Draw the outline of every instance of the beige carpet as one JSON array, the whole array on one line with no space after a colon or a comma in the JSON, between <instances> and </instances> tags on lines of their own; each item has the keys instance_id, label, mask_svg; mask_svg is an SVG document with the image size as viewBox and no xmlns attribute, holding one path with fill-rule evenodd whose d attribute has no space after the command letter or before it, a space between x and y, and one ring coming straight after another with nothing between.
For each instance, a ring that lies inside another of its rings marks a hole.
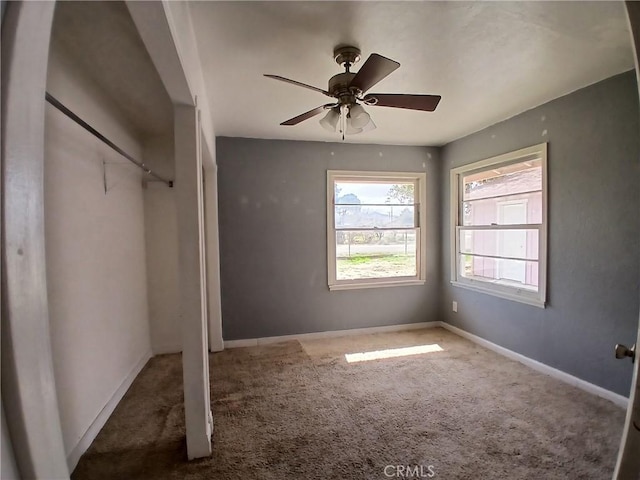
<instances>
[{"instance_id":1,"label":"beige carpet","mask_svg":"<svg viewBox=\"0 0 640 480\"><path fill-rule=\"evenodd\" d=\"M444 479L610 479L626 412L613 404L503 358L445 330L436 329L300 342L292 341L267 346L233 349L210 355L214 424L214 454L209 458L186 463L180 355L158 356L149 362L78 465L72 476L73 480L128 479L323 479L384 479L408 473ZM346 362L344 354L437 344L443 351L353 363Z\"/></svg>"}]
</instances>

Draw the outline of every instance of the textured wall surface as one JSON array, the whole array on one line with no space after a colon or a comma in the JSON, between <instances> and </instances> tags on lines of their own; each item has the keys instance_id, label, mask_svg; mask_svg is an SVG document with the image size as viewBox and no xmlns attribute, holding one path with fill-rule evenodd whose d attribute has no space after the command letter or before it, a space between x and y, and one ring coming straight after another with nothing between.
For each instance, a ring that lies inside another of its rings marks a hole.
<instances>
[{"instance_id":1,"label":"textured wall surface","mask_svg":"<svg viewBox=\"0 0 640 480\"><path fill-rule=\"evenodd\" d=\"M443 320L485 339L620 394L628 395L631 376L631 363L616 361L612 352L616 343L633 343L638 321L640 274L640 167L639 118L637 88L633 71L603 81L543 105L445 146L442 151L442 248L441 257L443 277L441 311ZM548 272L547 307L542 309L450 286L449 173L451 168L536 144L548 141L548 199ZM452 301L458 301L458 313L452 313Z\"/></svg>"},{"instance_id":2,"label":"textured wall surface","mask_svg":"<svg viewBox=\"0 0 640 480\"><path fill-rule=\"evenodd\" d=\"M148 292L149 323L152 349L154 354L174 353L182 351L182 331L179 319L178 245L177 219L174 189L158 182L150 182L144 190L144 213Z\"/></svg>"},{"instance_id":3,"label":"textured wall surface","mask_svg":"<svg viewBox=\"0 0 640 480\"><path fill-rule=\"evenodd\" d=\"M55 108L47 104L46 117L44 198L47 274L52 352L65 451L69 455L126 378L150 350L148 317L143 196L139 170ZM54 49L50 58L48 89L93 126L138 158L142 155L140 145L100 90L80 71L71 67ZM108 191L104 188L105 177Z\"/></svg>"},{"instance_id":4,"label":"textured wall surface","mask_svg":"<svg viewBox=\"0 0 640 480\"><path fill-rule=\"evenodd\" d=\"M229 340L420 322L437 320L439 275L438 215L439 177L438 150L432 148L244 139L219 137L217 141L222 301L224 339ZM353 290L329 291L327 284L326 170L414 171L427 173L427 253L427 280L425 285Z\"/></svg>"}]
</instances>

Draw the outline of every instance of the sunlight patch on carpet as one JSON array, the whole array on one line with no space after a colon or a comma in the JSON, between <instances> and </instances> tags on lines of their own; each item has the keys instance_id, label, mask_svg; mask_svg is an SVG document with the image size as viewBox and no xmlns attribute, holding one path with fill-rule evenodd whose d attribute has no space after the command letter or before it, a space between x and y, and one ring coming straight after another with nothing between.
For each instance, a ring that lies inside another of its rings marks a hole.
<instances>
[{"instance_id":1,"label":"sunlight patch on carpet","mask_svg":"<svg viewBox=\"0 0 640 480\"><path fill-rule=\"evenodd\" d=\"M390 349L375 351L345 354L345 358L348 363L352 363L375 360L408 356L443 351L442 347L437 344L431 344L427 345L420 345L416 346Z\"/></svg>"}]
</instances>

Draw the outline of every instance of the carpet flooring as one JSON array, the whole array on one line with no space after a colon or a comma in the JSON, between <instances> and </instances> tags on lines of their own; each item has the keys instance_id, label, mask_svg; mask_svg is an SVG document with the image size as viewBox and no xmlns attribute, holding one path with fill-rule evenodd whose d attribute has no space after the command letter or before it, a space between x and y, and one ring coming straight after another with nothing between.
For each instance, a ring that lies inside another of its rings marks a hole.
<instances>
[{"instance_id":1,"label":"carpet flooring","mask_svg":"<svg viewBox=\"0 0 640 480\"><path fill-rule=\"evenodd\" d=\"M162 355L150 360L73 472L72 480L133 479L254 479L258 480L315 479L323 480L409 478L472 479L610 479L626 413L614 404L541 374L476 345L441 328L430 329L305 341L293 341L254 347L232 349L210 355L211 399L214 422L214 455L187 463L186 456L180 355ZM404 348L421 345L437 345L441 351L349 363L344 354Z\"/></svg>"}]
</instances>

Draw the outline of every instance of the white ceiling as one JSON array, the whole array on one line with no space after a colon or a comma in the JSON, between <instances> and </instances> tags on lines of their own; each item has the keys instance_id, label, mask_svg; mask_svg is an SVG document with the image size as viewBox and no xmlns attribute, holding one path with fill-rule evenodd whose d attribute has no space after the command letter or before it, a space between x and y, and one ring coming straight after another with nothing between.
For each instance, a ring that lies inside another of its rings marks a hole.
<instances>
[{"instance_id":1,"label":"white ceiling","mask_svg":"<svg viewBox=\"0 0 640 480\"><path fill-rule=\"evenodd\" d=\"M338 141L340 136L325 131L318 124L319 116L292 127L279 126L280 122L325 103L327 98L318 93L262 77L264 73L276 74L326 89L328 78L342 70L333 61L333 47L343 42L361 47L364 61L373 51L400 62L402 67L371 89L379 93L422 93L442 95L442 101L434 113L375 107L368 108L378 128L374 131L346 138L348 142L393 144L441 145L590 84L633 68L632 50L623 4L614 2L348 2L193 2L190 6L214 122L216 135L282 139Z\"/></svg>"}]
</instances>

